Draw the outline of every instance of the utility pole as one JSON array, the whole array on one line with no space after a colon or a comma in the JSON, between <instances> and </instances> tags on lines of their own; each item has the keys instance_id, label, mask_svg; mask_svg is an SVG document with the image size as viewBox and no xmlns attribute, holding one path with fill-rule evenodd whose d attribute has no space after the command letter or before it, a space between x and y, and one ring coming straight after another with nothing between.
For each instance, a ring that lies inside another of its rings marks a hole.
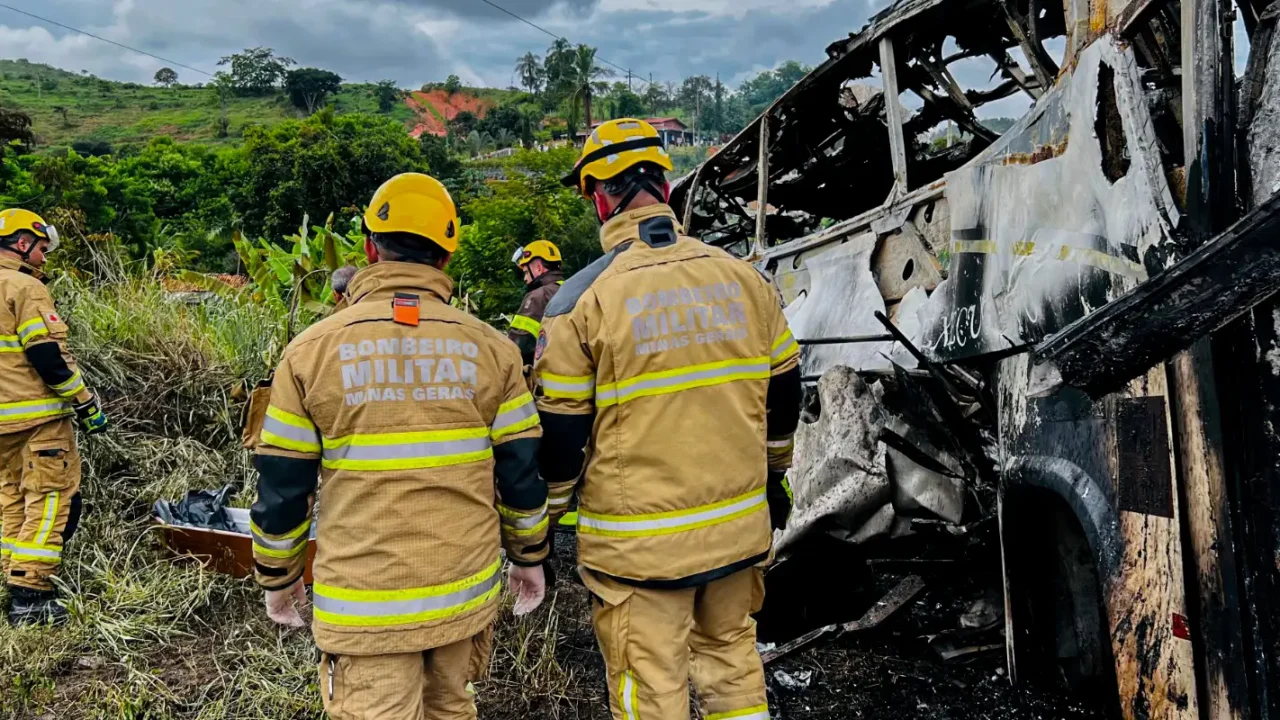
<instances>
[{"instance_id":1,"label":"utility pole","mask_svg":"<svg viewBox=\"0 0 1280 720\"><path fill-rule=\"evenodd\" d=\"M627 71L627 78L628 88L629 92L633 92L632 83L632 72L629 68Z\"/></svg>"}]
</instances>

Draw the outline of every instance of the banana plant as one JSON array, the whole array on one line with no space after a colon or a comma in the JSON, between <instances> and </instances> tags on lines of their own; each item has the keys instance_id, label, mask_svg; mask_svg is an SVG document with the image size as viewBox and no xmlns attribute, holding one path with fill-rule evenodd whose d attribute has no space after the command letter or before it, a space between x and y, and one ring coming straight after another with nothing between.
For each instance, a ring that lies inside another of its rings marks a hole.
<instances>
[{"instance_id":1,"label":"banana plant","mask_svg":"<svg viewBox=\"0 0 1280 720\"><path fill-rule=\"evenodd\" d=\"M252 282L255 299L284 307L293 305L318 314L326 313L333 303L329 275L344 265L364 266L365 259L362 249L363 236L354 225L346 235L334 231L334 217L331 213L323 226L309 226L306 215L297 233L284 237L285 243L276 243L260 238L256 244L250 242L238 232L233 237L234 246Z\"/></svg>"}]
</instances>

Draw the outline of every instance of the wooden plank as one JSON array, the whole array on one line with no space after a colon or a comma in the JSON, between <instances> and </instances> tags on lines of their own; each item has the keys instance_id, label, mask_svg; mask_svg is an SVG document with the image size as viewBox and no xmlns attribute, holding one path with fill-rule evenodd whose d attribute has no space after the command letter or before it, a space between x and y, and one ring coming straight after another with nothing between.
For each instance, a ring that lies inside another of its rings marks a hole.
<instances>
[{"instance_id":1,"label":"wooden plank","mask_svg":"<svg viewBox=\"0 0 1280 720\"><path fill-rule=\"evenodd\" d=\"M997 65L1005 76L1018 84L1022 90L1028 94L1032 99L1037 99L1043 94L1043 90L1034 79L1029 78L1007 51L1001 53L991 53L990 57Z\"/></svg>"},{"instance_id":2,"label":"wooden plank","mask_svg":"<svg viewBox=\"0 0 1280 720\"><path fill-rule=\"evenodd\" d=\"M901 107L897 67L893 43L889 37L880 39L880 59L892 163L898 196L903 195L908 191L908 184L906 160L906 148L903 127L904 120Z\"/></svg>"},{"instance_id":3,"label":"wooden plank","mask_svg":"<svg viewBox=\"0 0 1280 720\"><path fill-rule=\"evenodd\" d=\"M855 632L873 628L881 624L918 595L925 588L925 582L920 576L910 575L903 579L859 619L842 625L843 632Z\"/></svg>"}]
</instances>

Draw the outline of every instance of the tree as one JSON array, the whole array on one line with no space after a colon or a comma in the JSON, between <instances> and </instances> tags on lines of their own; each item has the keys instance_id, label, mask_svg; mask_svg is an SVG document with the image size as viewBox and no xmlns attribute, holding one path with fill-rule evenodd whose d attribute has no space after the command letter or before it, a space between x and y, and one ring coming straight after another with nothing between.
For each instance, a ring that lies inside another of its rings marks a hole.
<instances>
[{"instance_id":1,"label":"tree","mask_svg":"<svg viewBox=\"0 0 1280 720\"><path fill-rule=\"evenodd\" d=\"M643 99L648 109L648 113L655 116L669 106L670 102L670 98L665 89L660 83L650 83L645 92Z\"/></svg>"},{"instance_id":2,"label":"tree","mask_svg":"<svg viewBox=\"0 0 1280 720\"><path fill-rule=\"evenodd\" d=\"M520 78L521 86L535 95L540 92L544 77L544 69L541 61L534 53L528 52L517 61L515 71Z\"/></svg>"},{"instance_id":3,"label":"tree","mask_svg":"<svg viewBox=\"0 0 1280 720\"><path fill-rule=\"evenodd\" d=\"M451 96L455 94L461 90L462 86L460 78L456 75L451 74L447 78L444 84L444 90Z\"/></svg>"},{"instance_id":4,"label":"tree","mask_svg":"<svg viewBox=\"0 0 1280 720\"><path fill-rule=\"evenodd\" d=\"M377 83L373 92L378 101L380 113L389 113L401 98L402 94L393 80L384 80Z\"/></svg>"},{"instance_id":5,"label":"tree","mask_svg":"<svg viewBox=\"0 0 1280 720\"><path fill-rule=\"evenodd\" d=\"M259 47L244 50L244 52L223 57L218 63L219 67L226 66L230 68L229 76L231 85L238 93L246 95L265 95L276 91L282 84L290 67L296 64L291 58L275 56L273 49Z\"/></svg>"},{"instance_id":6,"label":"tree","mask_svg":"<svg viewBox=\"0 0 1280 720\"><path fill-rule=\"evenodd\" d=\"M178 82L178 74L172 68L164 67L156 72L154 76L154 82L159 85L163 85L167 88L171 87Z\"/></svg>"},{"instance_id":7,"label":"tree","mask_svg":"<svg viewBox=\"0 0 1280 720\"><path fill-rule=\"evenodd\" d=\"M305 214L318 219L347 207L363 207L378 187L390 177L405 172L429 172L418 141L408 135L401 123L376 115L358 114L334 115L328 107L305 120L290 120L268 127L249 125L244 132L243 156L245 178L242 184L244 197L254 199L243 207L244 226L272 238L284 236L297 227Z\"/></svg>"},{"instance_id":8,"label":"tree","mask_svg":"<svg viewBox=\"0 0 1280 720\"><path fill-rule=\"evenodd\" d=\"M294 106L299 109L311 114L326 103L327 98L341 89L342 78L333 72L315 68L302 68L288 71L285 82L285 90Z\"/></svg>"},{"instance_id":9,"label":"tree","mask_svg":"<svg viewBox=\"0 0 1280 720\"><path fill-rule=\"evenodd\" d=\"M618 82L614 84L609 97L609 117L612 119L630 117L640 118L646 115L645 104L644 100L628 88L625 83Z\"/></svg>"},{"instance_id":10,"label":"tree","mask_svg":"<svg viewBox=\"0 0 1280 720\"><path fill-rule=\"evenodd\" d=\"M459 136L464 137L468 136L476 127L479 121L475 114L469 111L464 110L457 113L450 123L449 130Z\"/></svg>"},{"instance_id":11,"label":"tree","mask_svg":"<svg viewBox=\"0 0 1280 720\"><path fill-rule=\"evenodd\" d=\"M52 110L61 116L64 129L71 127L68 115L70 109L66 106L53 106Z\"/></svg>"},{"instance_id":12,"label":"tree","mask_svg":"<svg viewBox=\"0 0 1280 720\"><path fill-rule=\"evenodd\" d=\"M695 132L705 129L704 124L704 116L710 108L714 86L710 78L704 74L686 78L680 87L678 94L678 102L684 109L692 115Z\"/></svg>"},{"instance_id":13,"label":"tree","mask_svg":"<svg viewBox=\"0 0 1280 720\"><path fill-rule=\"evenodd\" d=\"M544 64L544 79L548 92L553 95L562 95L568 93L567 82L575 53L573 46L565 38L557 38L548 49Z\"/></svg>"},{"instance_id":14,"label":"tree","mask_svg":"<svg viewBox=\"0 0 1280 720\"><path fill-rule=\"evenodd\" d=\"M595 94L606 91L608 86L603 80L614 75L614 72L597 64L596 59L597 49L580 43L576 49L566 80L571 90L570 103L575 106L580 102L583 108L584 120L584 127L590 128L592 124L592 102Z\"/></svg>"},{"instance_id":15,"label":"tree","mask_svg":"<svg viewBox=\"0 0 1280 720\"><path fill-rule=\"evenodd\" d=\"M19 155L29 151L35 145L35 137L31 130L32 122L30 116L22 112L0 108L0 159L4 158L6 151L12 150Z\"/></svg>"}]
</instances>

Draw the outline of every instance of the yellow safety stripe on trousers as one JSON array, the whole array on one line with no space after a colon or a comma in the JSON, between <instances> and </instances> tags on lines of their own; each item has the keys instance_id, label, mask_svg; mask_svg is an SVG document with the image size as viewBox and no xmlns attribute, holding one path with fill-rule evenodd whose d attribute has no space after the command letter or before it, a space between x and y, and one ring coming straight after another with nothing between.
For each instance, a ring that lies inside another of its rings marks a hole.
<instances>
[{"instance_id":1,"label":"yellow safety stripe on trousers","mask_svg":"<svg viewBox=\"0 0 1280 720\"><path fill-rule=\"evenodd\" d=\"M502 560L498 560L477 574L458 581L441 585L403 590L355 590L339 588L319 583L313 585L314 601L314 615L317 620L331 625L369 627L413 624L459 615L482 605L497 596L501 588L499 571Z\"/></svg>"},{"instance_id":2,"label":"yellow safety stripe on trousers","mask_svg":"<svg viewBox=\"0 0 1280 720\"><path fill-rule=\"evenodd\" d=\"M538 375L538 383L542 386L544 396L548 398L571 399L578 400L591 398L594 394L595 380L593 376L565 376L544 372Z\"/></svg>"},{"instance_id":3,"label":"yellow safety stripe on trousers","mask_svg":"<svg viewBox=\"0 0 1280 720\"><path fill-rule=\"evenodd\" d=\"M18 561L30 561L51 564L60 563L62 547L58 546L24 542L16 540L10 543L10 559Z\"/></svg>"},{"instance_id":4,"label":"yellow safety stripe on trousers","mask_svg":"<svg viewBox=\"0 0 1280 720\"><path fill-rule=\"evenodd\" d=\"M762 357L738 359L701 364L644 374L618 382L599 386L596 391L596 407L605 407L620 404L644 397L676 393L692 389L718 385L741 380L769 380L771 367L770 358Z\"/></svg>"},{"instance_id":5,"label":"yellow safety stripe on trousers","mask_svg":"<svg viewBox=\"0 0 1280 720\"><path fill-rule=\"evenodd\" d=\"M458 465L486 460L493 456L488 427L433 431L368 434L355 434L334 439L323 438L323 463L324 468L339 470L374 471L417 469Z\"/></svg>"},{"instance_id":6,"label":"yellow safety stripe on trousers","mask_svg":"<svg viewBox=\"0 0 1280 720\"><path fill-rule=\"evenodd\" d=\"M539 418L532 394L527 392L514 399L500 405L491 428L490 435L492 441L496 442L504 437L522 432L539 425Z\"/></svg>"},{"instance_id":7,"label":"yellow safety stripe on trousers","mask_svg":"<svg viewBox=\"0 0 1280 720\"><path fill-rule=\"evenodd\" d=\"M52 417L72 413L72 408L63 399L45 398L44 399L7 403L0 403L0 422L20 421L45 417Z\"/></svg>"},{"instance_id":8,"label":"yellow safety stripe on trousers","mask_svg":"<svg viewBox=\"0 0 1280 720\"><path fill-rule=\"evenodd\" d=\"M38 317L27 321L18 326L16 331L19 340L24 347L29 344L32 339L44 335L48 335L48 329L42 318Z\"/></svg>"},{"instance_id":9,"label":"yellow safety stripe on trousers","mask_svg":"<svg viewBox=\"0 0 1280 720\"><path fill-rule=\"evenodd\" d=\"M64 398L72 398L86 388L80 371L76 371L69 380L63 383L55 386L51 386L55 393Z\"/></svg>"},{"instance_id":10,"label":"yellow safety stripe on trousers","mask_svg":"<svg viewBox=\"0 0 1280 720\"><path fill-rule=\"evenodd\" d=\"M41 523L35 542L36 545L43 546L46 542L54 524L58 511L60 497L60 493L55 490L46 494Z\"/></svg>"},{"instance_id":11,"label":"yellow safety stripe on trousers","mask_svg":"<svg viewBox=\"0 0 1280 720\"><path fill-rule=\"evenodd\" d=\"M13 543L16 542L16 538L2 537L4 538L0 538L0 558L11 554L13 547Z\"/></svg>"},{"instance_id":12,"label":"yellow safety stripe on trousers","mask_svg":"<svg viewBox=\"0 0 1280 720\"><path fill-rule=\"evenodd\" d=\"M799 353L799 346L788 327L775 341L772 346L770 359L773 367L777 366Z\"/></svg>"},{"instance_id":13,"label":"yellow safety stripe on trousers","mask_svg":"<svg viewBox=\"0 0 1280 720\"><path fill-rule=\"evenodd\" d=\"M24 351L17 335L0 335L0 353L14 353Z\"/></svg>"},{"instance_id":14,"label":"yellow safety stripe on trousers","mask_svg":"<svg viewBox=\"0 0 1280 720\"><path fill-rule=\"evenodd\" d=\"M512 319L510 325L512 329L523 331L532 335L537 335L540 330L541 324L538 320L522 315L515 315Z\"/></svg>"},{"instance_id":15,"label":"yellow safety stripe on trousers","mask_svg":"<svg viewBox=\"0 0 1280 720\"><path fill-rule=\"evenodd\" d=\"M629 670L625 670L622 675L619 690L619 706L623 711L625 720L639 720L640 716L638 707L637 686L633 673Z\"/></svg>"},{"instance_id":16,"label":"yellow safety stripe on trousers","mask_svg":"<svg viewBox=\"0 0 1280 720\"><path fill-rule=\"evenodd\" d=\"M506 531L516 536L528 536L535 535L547 528L549 520L547 503L538 510L531 512L517 510L500 504L498 508L501 518L501 523Z\"/></svg>"},{"instance_id":17,"label":"yellow safety stripe on trousers","mask_svg":"<svg viewBox=\"0 0 1280 720\"><path fill-rule=\"evenodd\" d=\"M264 444L305 453L319 453L321 449L321 440L319 431L309 419L269 405L266 412L261 433L261 439Z\"/></svg>"},{"instance_id":18,"label":"yellow safety stripe on trousers","mask_svg":"<svg viewBox=\"0 0 1280 720\"><path fill-rule=\"evenodd\" d=\"M310 538L311 518L307 518L301 525L282 535L272 535L263 531L251 519L250 526L253 543L253 551L268 557L283 559L292 558L305 550Z\"/></svg>"},{"instance_id":19,"label":"yellow safety stripe on trousers","mask_svg":"<svg viewBox=\"0 0 1280 720\"><path fill-rule=\"evenodd\" d=\"M705 716L705 720L769 720L770 716L767 704L761 704L752 707L720 713L712 713Z\"/></svg>"},{"instance_id":20,"label":"yellow safety stripe on trousers","mask_svg":"<svg viewBox=\"0 0 1280 720\"><path fill-rule=\"evenodd\" d=\"M585 509L579 508L578 531L585 534L615 537L637 537L667 535L722 524L751 514L767 507L766 490L762 488L727 500L686 510L638 515L604 515L593 513Z\"/></svg>"}]
</instances>

